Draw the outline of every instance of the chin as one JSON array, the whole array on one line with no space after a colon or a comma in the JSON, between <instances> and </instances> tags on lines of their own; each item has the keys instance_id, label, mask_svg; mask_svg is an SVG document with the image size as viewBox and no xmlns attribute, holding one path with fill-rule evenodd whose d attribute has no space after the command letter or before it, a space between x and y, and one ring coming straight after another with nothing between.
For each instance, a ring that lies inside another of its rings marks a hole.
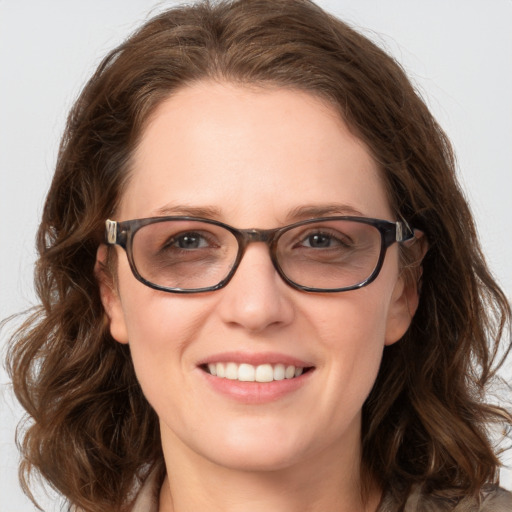
<instances>
[{"instance_id":1,"label":"chin","mask_svg":"<svg viewBox=\"0 0 512 512\"><path fill-rule=\"evenodd\" d=\"M266 432L259 428L252 432L244 431L236 433L231 430L227 436L215 443L214 450L208 449L209 454L207 458L218 465L237 470L257 472L282 470L293 466L306 456L307 449L304 441L304 436L300 436L298 432L292 433L287 433L274 429Z\"/></svg>"},{"instance_id":2,"label":"chin","mask_svg":"<svg viewBox=\"0 0 512 512\"><path fill-rule=\"evenodd\" d=\"M217 454L209 460L215 464L235 471L250 472L274 472L288 469L294 466L299 462L300 458L297 453L286 453L266 448L264 449L252 450L245 448L237 451L232 451L226 456L221 456Z\"/></svg>"}]
</instances>

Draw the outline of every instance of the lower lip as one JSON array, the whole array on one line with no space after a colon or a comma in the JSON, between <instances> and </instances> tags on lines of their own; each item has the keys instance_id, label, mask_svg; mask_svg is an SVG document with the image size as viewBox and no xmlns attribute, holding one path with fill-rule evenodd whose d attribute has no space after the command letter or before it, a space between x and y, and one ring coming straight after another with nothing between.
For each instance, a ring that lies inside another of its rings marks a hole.
<instances>
[{"instance_id":1,"label":"lower lip","mask_svg":"<svg viewBox=\"0 0 512 512\"><path fill-rule=\"evenodd\" d=\"M245 382L216 377L202 370L200 370L207 382L216 392L221 394L241 403L250 404L261 404L276 401L300 389L310 378L313 373L313 369L310 370L298 377L265 383L253 382Z\"/></svg>"}]
</instances>

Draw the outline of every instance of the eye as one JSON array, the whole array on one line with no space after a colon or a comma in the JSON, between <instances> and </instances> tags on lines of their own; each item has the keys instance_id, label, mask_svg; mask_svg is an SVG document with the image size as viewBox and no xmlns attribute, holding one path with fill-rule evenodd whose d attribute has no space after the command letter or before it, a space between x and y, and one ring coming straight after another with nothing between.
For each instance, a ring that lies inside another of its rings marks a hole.
<instances>
[{"instance_id":1,"label":"eye","mask_svg":"<svg viewBox=\"0 0 512 512\"><path fill-rule=\"evenodd\" d=\"M177 248L187 250L206 248L211 245L205 236L197 232L187 232L174 236L166 245L166 247L173 248Z\"/></svg>"},{"instance_id":2,"label":"eye","mask_svg":"<svg viewBox=\"0 0 512 512\"><path fill-rule=\"evenodd\" d=\"M304 247L313 248L313 249L349 247L350 245L349 241L341 234L334 235L333 233L323 232L313 232L304 237L299 243Z\"/></svg>"}]
</instances>

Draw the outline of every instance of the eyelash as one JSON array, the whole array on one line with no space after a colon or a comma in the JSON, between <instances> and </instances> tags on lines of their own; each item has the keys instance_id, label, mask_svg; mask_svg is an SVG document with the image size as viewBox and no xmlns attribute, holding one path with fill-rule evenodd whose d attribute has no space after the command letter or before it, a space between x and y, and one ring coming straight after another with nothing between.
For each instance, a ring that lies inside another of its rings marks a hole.
<instances>
[{"instance_id":1,"label":"eyelash","mask_svg":"<svg viewBox=\"0 0 512 512\"><path fill-rule=\"evenodd\" d=\"M304 242L309 239L316 236L323 237L327 237L329 240L329 242L335 242L339 245L348 248L352 245L343 241L349 238L345 236L337 236L333 233L322 231L312 231L302 236L301 237L300 242L302 246L304 246ZM310 244L308 247L313 248ZM332 246L330 244L329 248Z\"/></svg>"}]
</instances>

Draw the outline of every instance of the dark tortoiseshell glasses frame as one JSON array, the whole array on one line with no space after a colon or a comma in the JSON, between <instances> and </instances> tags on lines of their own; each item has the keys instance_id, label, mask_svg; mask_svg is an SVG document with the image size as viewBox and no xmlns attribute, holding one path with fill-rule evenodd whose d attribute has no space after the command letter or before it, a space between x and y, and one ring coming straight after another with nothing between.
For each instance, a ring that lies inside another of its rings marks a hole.
<instances>
[{"instance_id":1,"label":"dark tortoiseshell glasses frame","mask_svg":"<svg viewBox=\"0 0 512 512\"><path fill-rule=\"evenodd\" d=\"M414 232L406 222L399 221L395 222L372 218L349 216L341 216L312 218L274 229L238 229L218 221L209 219L187 216L168 216L137 219L118 222L111 220L106 220L106 228L105 241L107 245L118 245L126 251L131 270L136 279L147 286L157 290L174 293L196 293L214 291L226 286L235 273L249 244L263 241L268 246L271 260L277 272L286 283L296 289L307 292L327 293L348 291L361 288L368 285L376 279L382 267L387 250L392 244L405 242L414 238ZM185 221L198 222L224 229L230 232L239 244L237 254L227 274L215 285L192 289L164 286L149 281L140 274L133 257L133 245L134 235L142 228L149 225L170 221ZM289 278L283 270L277 254L278 242L283 235L292 229L310 224L331 222L334 221L347 221L373 226L380 234L380 253L371 273L362 280L349 286L334 288L328 288L305 286Z\"/></svg>"}]
</instances>

